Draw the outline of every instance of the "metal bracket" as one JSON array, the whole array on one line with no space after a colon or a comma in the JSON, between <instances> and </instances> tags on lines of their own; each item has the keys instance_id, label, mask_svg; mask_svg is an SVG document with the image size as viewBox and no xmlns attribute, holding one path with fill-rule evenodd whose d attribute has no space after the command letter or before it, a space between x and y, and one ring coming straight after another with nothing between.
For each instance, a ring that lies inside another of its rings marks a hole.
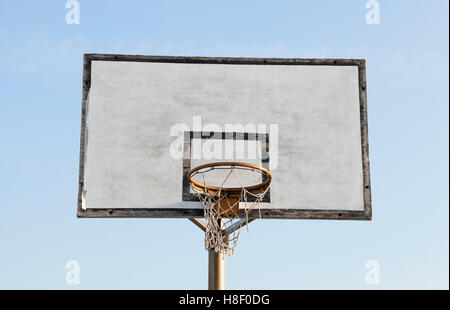
<instances>
[{"instance_id":1,"label":"metal bracket","mask_svg":"<svg viewBox=\"0 0 450 310\"><path fill-rule=\"evenodd\" d=\"M256 219L240 219L240 220L231 225L230 226L225 228L224 231L225 234L228 235L232 233L237 230L246 226L251 222L255 220Z\"/></svg>"},{"instance_id":2,"label":"metal bracket","mask_svg":"<svg viewBox=\"0 0 450 310\"><path fill-rule=\"evenodd\" d=\"M223 231L225 235L228 235L241 228L244 227L256 219L240 219L240 220L233 224L228 227L224 228ZM188 219L203 231L206 232L206 224L203 220L195 218L188 218Z\"/></svg>"},{"instance_id":3,"label":"metal bracket","mask_svg":"<svg viewBox=\"0 0 450 310\"><path fill-rule=\"evenodd\" d=\"M206 232L206 223L202 220L195 218L187 218L192 222L198 227L205 232Z\"/></svg>"}]
</instances>

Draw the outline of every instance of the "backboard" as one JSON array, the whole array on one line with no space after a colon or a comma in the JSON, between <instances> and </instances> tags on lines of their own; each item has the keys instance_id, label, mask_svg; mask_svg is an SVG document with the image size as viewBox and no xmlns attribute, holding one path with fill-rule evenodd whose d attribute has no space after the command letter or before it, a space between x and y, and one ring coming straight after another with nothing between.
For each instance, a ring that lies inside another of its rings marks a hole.
<instances>
[{"instance_id":1,"label":"backboard","mask_svg":"<svg viewBox=\"0 0 450 310\"><path fill-rule=\"evenodd\" d=\"M78 217L203 217L203 207L190 189L187 175L190 169L205 163L231 161L254 164L269 169L273 176L272 184L260 207L250 215L255 218L354 219L368 220L372 217L369 169L365 70L365 61L360 59L289 59L146 56L86 54L84 58L78 211ZM243 177L243 182L259 182Z\"/></svg>"}]
</instances>

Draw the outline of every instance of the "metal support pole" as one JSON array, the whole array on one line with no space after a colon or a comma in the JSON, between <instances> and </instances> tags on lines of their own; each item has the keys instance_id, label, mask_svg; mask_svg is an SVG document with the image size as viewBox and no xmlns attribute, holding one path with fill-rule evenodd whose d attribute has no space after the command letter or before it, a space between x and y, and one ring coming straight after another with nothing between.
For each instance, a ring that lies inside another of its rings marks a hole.
<instances>
[{"instance_id":1,"label":"metal support pole","mask_svg":"<svg viewBox=\"0 0 450 310\"><path fill-rule=\"evenodd\" d=\"M208 251L208 290L225 290L225 254L223 253L217 252L213 249ZM225 227L222 227L222 234L224 234L223 238L225 243L228 243L228 235L225 231ZM220 219L218 223L220 226L224 226L222 221L221 223Z\"/></svg>"},{"instance_id":2,"label":"metal support pole","mask_svg":"<svg viewBox=\"0 0 450 310\"><path fill-rule=\"evenodd\" d=\"M225 290L225 254L217 252L213 249L208 251L208 290Z\"/></svg>"},{"instance_id":3,"label":"metal support pole","mask_svg":"<svg viewBox=\"0 0 450 310\"><path fill-rule=\"evenodd\" d=\"M216 252L213 248L212 250L208 250L208 290L225 290L225 254ZM240 228L253 221L253 219L249 219L246 223L242 222L240 224L229 227L228 228L224 227L222 232L225 234L224 238L227 242L229 234ZM204 221L194 218L190 218L188 219L205 232L206 230L206 225Z\"/></svg>"}]
</instances>

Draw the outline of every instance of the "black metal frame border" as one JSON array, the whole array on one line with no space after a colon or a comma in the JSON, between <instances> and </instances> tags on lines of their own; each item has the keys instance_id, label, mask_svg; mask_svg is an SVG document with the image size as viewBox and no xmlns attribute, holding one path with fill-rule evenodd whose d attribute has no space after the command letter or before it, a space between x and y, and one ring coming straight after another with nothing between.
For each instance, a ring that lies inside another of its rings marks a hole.
<instances>
[{"instance_id":1,"label":"black metal frame border","mask_svg":"<svg viewBox=\"0 0 450 310\"><path fill-rule=\"evenodd\" d=\"M307 219L339 219L372 220L372 209L369 156L368 129L366 82L366 65L364 59L313 59L291 58L246 58L212 57L161 56L153 56L106 54L84 54L82 104L80 146L78 203L77 216L91 218L153 218L170 218L203 217L203 209L151 208L122 208L82 209L82 202L85 156L85 145L87 138L86 128L87 108L87 102L91 81L91 67L92 61L152 62L161 63L191 63L240 65L244 64L259 65L288 65L331 66L357 66L359 78L360 120L363 180L364 211L336 210L285 209L268 209L255 210L248 216L252 218L276 218Z\"/></svg>"}]
</instances>

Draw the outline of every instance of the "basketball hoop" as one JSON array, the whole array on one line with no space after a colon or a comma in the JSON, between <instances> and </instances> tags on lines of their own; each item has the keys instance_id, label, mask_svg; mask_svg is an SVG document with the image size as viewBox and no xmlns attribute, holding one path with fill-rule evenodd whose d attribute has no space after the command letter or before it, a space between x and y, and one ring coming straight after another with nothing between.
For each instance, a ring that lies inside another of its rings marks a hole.
<instances>
[{"instance_id":1,"label":"basketball hoop","mask_svg":"<svg viewBox=\"0 0 450 310\"><path fill-rule=\"evenodd\" d=\"M248 216L251 211L258 207L270 187L272 175L267 169L251 164L235 162L218 162L201 165L189 171L188 176L191 186L192 191L196 194L203 206L206 223L205 244L205 248L209 250L213 249L217 252L233 255L239 236L241 227L248 223ZM245 185L236 171L252 174L259 173L261 176L262 182L255 184ZM224 171L223 179L220 184L214 185L208 184L207 180L207 175L219 170ZM232 186L226 185L233 182L237 185ZM195 180L200 176L202 180ZM226 229L232 227L231 231Z\"/></svg>"}]
</instances>

